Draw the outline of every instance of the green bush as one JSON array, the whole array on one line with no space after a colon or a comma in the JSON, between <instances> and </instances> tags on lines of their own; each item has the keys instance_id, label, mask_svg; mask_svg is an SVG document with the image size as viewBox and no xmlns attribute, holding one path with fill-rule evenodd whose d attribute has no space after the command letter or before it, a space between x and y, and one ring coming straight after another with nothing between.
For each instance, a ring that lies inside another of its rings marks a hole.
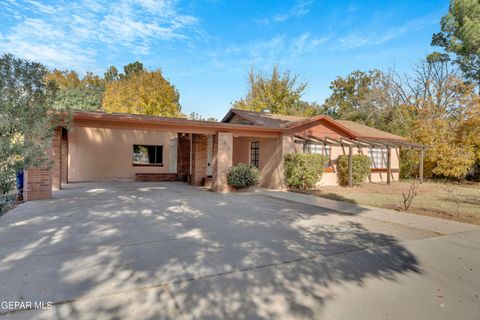
<instances>
[{"instance_id":1,"label":"green bush","mask_svg":"<svg viewBox=\"0 0 480 320\"><path fill-rule=\"evenodd\" d=\"M419 151L410 149L402 149L400 153L400 160L399 158L400 166L400 179L410 179L418 177L419 173Z\"/></svg>"},{"instance_id":2,"label":"green bush","mask_svg":"<svg viewBox=\"0 0 480 320\"><path fill-rule=\"evenodd\" d=\"M241 163L236 166L230 168L229 172L227 176L227 183L232 186L238 189L248 188L253 186L257 184L259 179L259 174L258 170L255 166L248 164Z\"/></svg>"},{"instance_id":3,"label":"green bush","mask_svg":"<svg viewBox=\"0 0 480 320\"><path fill-rule=\"evenodd\" d=\"M312 189L320 179L324 171L324 165L326 158L319 154L290 153L285 155L284 164L284 169L288 186L292 188L307 189Z\"/></svg>"},{"instance_id":4,"label":"green bush","mask_svg":"<svg viewBox=\"0 0 480 320\"><path fill-rule=\"evenodd\" d=\"M364 182L368 175L370 171L370 166L371 162L370 158L366 155L353 155L352 158L353 165L352 170L352 181L354 186L357 186ZM340 185L344 186L348 185L348 155L340 155L337 160L337 171L338 181Z\"/></svg>"},{"instance_id":5,"label":"green bush","mask_svg":"<svg viewBox=\"0 0 480 320\"><path fill-rule=\"evenodd\" d=\"M15 190L15 179L14 181L15 172L6 172L0 170L0 216L9 210L12 206L14 202L15 198L14 194Z\"/></svg>"}]
</instances>

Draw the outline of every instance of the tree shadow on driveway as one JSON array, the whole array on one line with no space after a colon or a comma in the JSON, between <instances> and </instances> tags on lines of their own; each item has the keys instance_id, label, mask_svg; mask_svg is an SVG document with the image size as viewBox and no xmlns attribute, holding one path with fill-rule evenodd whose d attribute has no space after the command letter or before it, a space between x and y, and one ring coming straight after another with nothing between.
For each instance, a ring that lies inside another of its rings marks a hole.
<instances>
[{"instance_id":1,"label":"tree shadow on driveway","mask_svg":"<svg viewBox=\"0 0 480 320\"><path fill-rule=\"evenodd\" d=\"M322 309L331 297L328 289L332 286L354 283L361 287L369 277L395 282L399 274L421 273L419 263L413 254L400 244L396 236L381 232L361 218L310 206L276 200L259 195L243 194L218 194L206 192L178 183L153 184L119 183L75 185L61 192L55 200L26 203L0 219L1 262L0 271L0 301L54 301L55 309L43 312L0 310L14 316L32 318L152 318L270 319L275 318L313 318L321 316Z\"/></svg>"}]
</instances>

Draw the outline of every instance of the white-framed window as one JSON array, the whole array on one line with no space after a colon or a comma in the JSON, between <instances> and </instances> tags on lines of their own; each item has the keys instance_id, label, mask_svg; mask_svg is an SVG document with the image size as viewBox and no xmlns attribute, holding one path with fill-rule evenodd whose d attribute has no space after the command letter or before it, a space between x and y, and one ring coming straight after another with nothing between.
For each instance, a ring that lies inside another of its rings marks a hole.
<instances>
[{"instance_id":1,"label":"white-framed window","mask_svg":"<svg viewBox=\"0 0 480 320\"><path fill-rule=\"evenodd\" d=\"M383 149L373 148L374 149L369 149L369 155L371 160L372 168L379 169L383 169L387 168L387 161L388 153L387 149Z\"/></svg>"},{"instance_id":2,"label":"white-framed window","mask_svg":"<svg viewBox=\"0 0 480 320\"><path fill-rule=\"evenodd\" d=\"M320 154L324 156L327 160L324 165L326 167L330 167L331 165L331 146L320 144L304 144L304 153L316 154Z\"/></svg>"}]
</instances>

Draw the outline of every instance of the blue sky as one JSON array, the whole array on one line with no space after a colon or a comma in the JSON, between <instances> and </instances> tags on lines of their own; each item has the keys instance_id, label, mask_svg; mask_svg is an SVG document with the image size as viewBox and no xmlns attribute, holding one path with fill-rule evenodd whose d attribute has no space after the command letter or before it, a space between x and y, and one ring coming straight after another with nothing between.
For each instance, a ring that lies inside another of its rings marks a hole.
<instances>
[{"instance_id":1,"label":"blue sky","mask_svg":"<svg viewBox=\"0 0 480 320\"><path fill-rule=\"evenodd\" d=\"M322 102L330 94L329 83L339 75L345 75L354 70L387 69L394 66L397 71L408 72L411 67L432 50L430 43L432 33L438 31L440 17L448 10L448 0L358 1L297 0L285 1L229 1L223 0L165 1L145 0L129 1L85 0L74 1L0 0L0 53L11 52L17 56L39 61L52 68L72 69L82 73L88 70L101 75L110 64L120 67L138 59L151 69L161 68L164 74L179 90L183 112L187 114L194 111L206 116L222 117L230 107L231 103L245 94L247 73L250 65L267 73L276 64L297 74L309 84L304 100Z\"/></svg>"}]
</instances>

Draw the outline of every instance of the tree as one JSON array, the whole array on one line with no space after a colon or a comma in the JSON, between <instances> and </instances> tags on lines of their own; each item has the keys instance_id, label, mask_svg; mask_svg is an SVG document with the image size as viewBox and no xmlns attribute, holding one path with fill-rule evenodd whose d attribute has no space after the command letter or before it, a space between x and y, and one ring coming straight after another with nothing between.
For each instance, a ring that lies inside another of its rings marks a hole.
<instances>
[{"instance_id":1,"label":"tree","mask_svg":"<svg viewBox=\"0 0 480 320\"><path fill-rule=\"evenodd\" d=\"M129 72L129 74L117 81L107 82L105 91L103 97L102 108L108 112L118 112L173 117L177 117L181 115L181 107L179 103L179 94L176 88L167 80L163 76L160 70L151 71L145 70L141 71Z\"/></svg>"},{"instance_id":2,"label":"tree","mask_svg":"<svg viewBox=\"0 0 480 320\"><path fill-rule=\"evenodd\" d=\"M51 87L53 98L51 107L55 109L68 110L72 109L87 110L99 110L101 107L102 96L104 91L104 81L99 77L88 71L85 76L81 79L75 71L60 71L56 69L46 75L46 81L51 82Z\"/></svg>"},{"instance_id":3,"label":"tree","mask_svg":"<svg viewBox=\"0 0 480 320\"><path fill-rule=\"evenodd\" d=\"M322 107L322 113L329 115L333 118L354 121L383 130L398 134L406 134L408 130L408 113L399 99L397 92L395 92L395 83L393 79L394 72L386 73L376 70L367 71L367 72L357 70L344 77L338 77L331 83L330 88L332 91L331 97L327 98Z\"/></svg>"},{"instance_id":4,"label":"tree","mask_svg":"<svg viewBox=\"0 0 480 320\"><path fill-rule=\"evenodd\" d=\"M0 210L8 204L9 196L14 188L15 172L19 170L44 165L47 161L45 150L49 147L53 131L54 115L50 113L48 108L51 98L48 94L47 85L45 81L47 70L44 66L38 63L15 58L8 53L0 57L0 187Z\"/></svg>"},{"instance_id":5,"label":"tree","mask_svg":"<svg viewBox=\"0 0 480 320\"><path fill-rule=\"evenodd\" d=\"M325 101L324 108L326 113L332 117L355 121L361 120L363 122L367 121L373 114L376 109L370 98L372 92L381 82L382 72L375 70L365 72L357 70L351 73L344 78L339 76L331 83L330 88L332 92L331 96Z\"/></svg>"},{"instance_id":6,"label":"tree","mask_svg":"<svg viewBox=\"0 0 480 320\"><path fill-rule=\"evenodd\" d=\"M396 77L396 91L400 100L411 113L412 119L408 132L410 140L429 146L425 156L425 176L436 176L455 179L463 179L475 162L475 144L480 136L474 134L475 130L468 128L467 124L473 125L479 113L480 99L474 90L474 86L462 80L461 76L457 69L451 67L447 61L435 61L429 60L417 65L412 76ZM466 133L471 131L471 135Z\"/></svg>"},{"instance_id":7,"label":"tree","mask_svg":"<svg viewBox=\"0 0 480 320\"><path fill-rule=\"evenodd\" d=\"M114 66L110 66L104 74L104 80L107 82L111 82L119 80L119 74L117 68Z\"/></svg>"},{"instance_id":8,"label":"tree","mask_svg":"<svg viewBox=\"0 0 480 320\"><path fill-rule=\"evenodd\" d=\"M480 87L480 2L477 0L451 0L448 14L441 18L441 32L435 33L432 37L432 45L435 46L443 47L446 52L454 54L456 62L469 80L473 81ZM438 54L432 57L439 57ZM443 59L447 58L444 54Z\"/></svg>"},{"instance_id":9,"label":"tree","mask_svg":"<svg viewBox=\"0 0 480 320\"><path fill-rule=\"evenodd\" d=\"M134 74L136 74L145 71L144 65L140 62L138 61L136 61L132 63L127 64L129 65L124 66L124 74L122 75L119 76L121 77L128 77Z\"/></svg>"},{"instance_id":10,"label":"tree","mask_svg":"<svg viewBox=\"0 0 480 320\"><path fill-rule=\"evenodd\" d=\"M193 112L188 115L187 119L191 120L206 121L214 122L218 122L218 119L217 119L213 117L206 118L206 119L198 113L197 112Z\"/></svg>"},{"instance_id":11,"label":"tree","mask_svg":"<svg viewBox=\"0 0 480 320\"><path fill-rule=\"evenodd\" d=\"M232 106L235 108L254 111L268 110L273 113L289 115L301 115L306 116L316 114L316 106L313 106L301 100L303 94L306 88L307 84L303 82L299 83L297 75L293 75L287 70L282 74L279 70L279 66L275 66L272 71L271 75L268 76L262 73L256 73L252 66L248 75L248 83L249 89L245 98L233 102Z\"/></svg>"},{"instance_id":12,"label":"tree","mask_svg":"<svg viewBox=\"0 0 480 320\"><path fill-rule=\"evenodd\" d=\"M462 180L469 171L480 154L480 132L475 127L480 125L480 99L473 85L464 81L460 72L439 54L417 64L410 74L400 75L394 71L387 73L375 70L366 72L356 71L344 78L339 77L331 83L332 94L326 101L323 107L326 113L336 118L357 121L376 128L405 136L411 141L429 146L425 155L425 177L434 176ZM402 150L400 164L402 176L415 175L418 164L418 154L407 150Z\"/></svg>"}]
</instances>

